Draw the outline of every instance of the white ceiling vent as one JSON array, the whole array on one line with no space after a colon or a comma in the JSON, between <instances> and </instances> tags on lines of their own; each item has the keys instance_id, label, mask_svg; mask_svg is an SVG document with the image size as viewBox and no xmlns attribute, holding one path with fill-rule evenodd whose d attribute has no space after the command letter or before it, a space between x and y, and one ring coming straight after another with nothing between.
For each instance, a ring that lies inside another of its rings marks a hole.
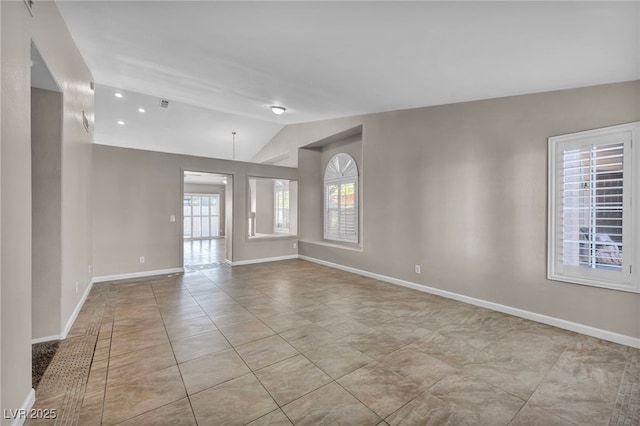
<instances>
[{"instance_id":1,"label":"white ceiling vent","mask_svg":"<svg viewBox=\"0 0 640 426\"><path fill-rule=\"evenodd\" d=\"M169 100L163 99L161 99L160 102L159 106L162 108L168 108L169 102Z\"/></svg>"}]
</instances>

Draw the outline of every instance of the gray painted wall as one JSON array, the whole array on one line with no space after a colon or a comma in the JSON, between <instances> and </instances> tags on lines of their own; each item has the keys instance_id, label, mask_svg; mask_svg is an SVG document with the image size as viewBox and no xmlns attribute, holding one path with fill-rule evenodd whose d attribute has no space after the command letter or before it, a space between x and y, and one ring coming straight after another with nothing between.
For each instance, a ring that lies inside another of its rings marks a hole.
<instances>
[{"instance_id":1,"label":"gray painted wall","mask_svg":"<svg viewBox=\"0 0 640 426\"><path fill-rule=\"evenodd\" d=\"M0 181L1 185L1 291L2 297L1 316L1 408L20 408L25 401L31 388L32 288L31 141L30 113L31 109L30 58L32 39L63 92L63 125L61 184L61 275L59 332L63 332L90 281L89 266L92 262L91 222L89 185L93 134L85 131L82 124L82 111L86 112L92 122L93 115L93 92L88 88L92 77L77 49L54 2L39 2L34 9L34 17L30 15L23 2L0 2L1 14L1 121ZM2 425L10 424L10 420L2 418Z\"/></svg>"},{"instance_id":2,"label":"gray painted wall","mask_svg":"<svg viewBox=\"0 0 640 426\"><path fill-rule=\"evenodd\" d=\"M291 153L281 164L296 166L298 148L359 125L363 125L361 176L366 183L361 188L363 250L343 249L317 242L322 225L322 192L311 193L304 188L321 186L323 169L317 158L320 153L300 149L301 205L308 207L301 216L300 254L331 262L594 327L633 337L640 338L640 294L636 294L546 280L547 232L547 137L640 120L640 81L375 114L287 126L252 160L260 161L285 152ZM422 265L422 275L414 274L414 264Z\"/></svg>"},{"instance_id":3,"label":"gray painted wall","mask_svg":"<svg viewBox=\"0 0 640 426\"><path fill-rule=\"evenodd\" d=\"M61 93L32 88L31 93L31 115L32 223L32 338L37 339L59 334L61 321L60 314L61 282L62 275L61 230L62 195L61 191L62 129L63 106Z\"/></svg>"},{"instance_id":4,"label":"gray painted wall","mask_svg":"<svg viewBox=\"0 0 640 426\"><path fill-rule=\"evenodd\" d=\"M2 198L0 195L0 321L3 317L2 307L3 303L2 294L3 283L2 258L2 248L3 244L2 233ZM2 358L2 339L4 335L0 323L0 383L2 380L3 369ZM0 111L0 169L1 171L2 145L3 134L2 127L3 127L1 113ZM0 384L0 408L4 406L4 401L2 397L2 387ZM3 68L0 64L0 84L4 81L2 78L3 74L1 69ZM0 27L0 47L3 46L2 41L2 32ZM0 109L2 106L2 90L0 90ZM0 25L2 21L2 8L0 5ZM0 189L2 186L2 174L0 171Z\"/></svg>"},{"instance_id":5,"label":"gray painted wall","mask_svg":"<svg viewBox=\"0 0 640 426\"><path fill-rule=\"evenodd\" d=\"M264 165L98 145L94 145L93 156L93 192L100 195L95 197L93 215L95 276L106 276L177 268L182 266L181 240L182 206L181 194L183 170L190 170L231 175L227 185L227 197L233 198L233 241L227 241L231 245L232 261L239 261L297 254L290 240L249 240L246 215L248 210L247 176L258 176L291 179L298 179L298 170L293 168ZM169 215L176 215L176 222L169 222ZM139 264L139 256L145 256L145 264Z\"/></svg>"}]
</instances>

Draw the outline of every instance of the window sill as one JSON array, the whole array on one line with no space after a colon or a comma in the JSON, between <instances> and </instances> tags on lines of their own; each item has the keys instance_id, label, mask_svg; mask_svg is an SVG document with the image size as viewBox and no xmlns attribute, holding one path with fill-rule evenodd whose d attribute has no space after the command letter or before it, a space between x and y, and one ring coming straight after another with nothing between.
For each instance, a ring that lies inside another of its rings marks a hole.
<instances>
[{"instance_id":1,"label":"window sill","mask_svg":"<svg viewBox=\"0 0 640 426\"><path fill-rule=\"evenodd\" d=\"M547 277L549 280L571 284L576 284L591 287L603 288L609 290L622 291L632 293L640 293L640 288L631 284L619 284L595 280L585 279L573 276L568 276L555 274Z\"/></svg>"},{"instance_id":2,"label":"window sill","mask_svg":"<svg viewBox=\"0 0 640 426\"><path fill-rule=\"evenodd\" d=\"M272 234L265 234L264 236L260 236L248 237L246 239L247 242L259 242L264 241L285 240L289 240L298 239L298 235L292 235L288 234L284 235Z\"/></svg>"},{"instance_id":3,"label":"window sill","mask_svg":"<svg viewBox=\"0 0 640 426\"><path fill-rule=\"evenodd\" d=\"M326 247L335 248L346 250L359 252L363 252L363 248L359 245L348 243L340 244L342 243L323 241L317 241L299 240L300 243L315 245Z\"/></svg>"}]
</instances>

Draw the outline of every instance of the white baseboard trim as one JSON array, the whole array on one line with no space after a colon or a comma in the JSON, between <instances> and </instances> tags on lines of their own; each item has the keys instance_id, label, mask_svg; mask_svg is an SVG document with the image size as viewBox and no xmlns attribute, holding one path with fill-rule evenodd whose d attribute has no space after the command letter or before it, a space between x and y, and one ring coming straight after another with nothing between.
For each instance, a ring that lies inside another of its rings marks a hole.
<instances>
[{"instance_id":1,"label":"white baseboard trim","mask_svg":"<svg viewBox=\"0 0 640 426\"><path fill-rule=\"evenodd\" d=\"M94 281L92 279L88 285L67 322L60 336L61 340L67 339L66 338L71 329L87 298L93 286Z\"/></svg>"},{"instance_id":2,"label":"white baseboard trim","mask_svg":"<svg viewBox=\"0 0 640 426\"><path fill-rule=\"evenodd\" d=\"M298 255L300 259L312 262L390 283L414 289L420 291L463 302L504 313L579 333L616 343L640 349L640 338L633 337L558 318L516 308L443 290L407 281L330 262L302 255Z\"/></svg>"},{"instance_id":3,"label":"white baseboard trim","mask_svg":"<svg viewBox=\"0 0 640 426\"><path fill-rule=\"evenodd\" d=\"M26 397L21 407L13 412L9 412L8 408L4 413L5 419L7 415L12 419L11 426L22 426L27 418L31 409L35 402L35 391L32 387Z\"/></svg>"},{"instance_id":4,"label":"white baseboard trim","mask_svg":"<svg viewBox=\"0 0 640 426\"><path fill-rule=\"evenodd\" d=\"M62 340L59 334L58 335L54 335L37 338L32 339L32 344L42 343L52 341Z\"/></svg>"},{"instance_id":5,"label":"white baseboard trim","mask_svg":"<svg viewBox=\"0 0 640 426\"><path fill-rule=\"evenodd\" d=\"M176 268L160 270L156 270L139 272L132 273L120 274L101 276L97 276L92 279L92 283L99 283L104 282L147 277L161 275L167 275L176 273L180 273L184 272L184 269L180 267L181 268Z\"/></svg>"},{"instance_id":6,"label":"white baseboard trim","mask_svg":"<svg viewBox=\"0 0 640 426\"><path fill-rule=\"evenodd\" d=\"M296 254L292 254L294 255L290 255L274 257L254 259L238 261L230 262L231 266L237 266L253 264L271 262L286 260L294 259L298 259L300 257Z\"/></svg>"}]
</instances>

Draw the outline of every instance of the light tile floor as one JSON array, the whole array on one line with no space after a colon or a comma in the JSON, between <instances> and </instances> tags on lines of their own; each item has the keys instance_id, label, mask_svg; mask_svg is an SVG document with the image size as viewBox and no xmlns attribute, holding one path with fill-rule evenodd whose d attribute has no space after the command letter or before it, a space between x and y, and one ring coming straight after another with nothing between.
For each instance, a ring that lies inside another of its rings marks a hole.
<instances>
[{"instance_id":1,"label":"light tile floor","mask_svg":"<svg viewBox=\"0 0 640 426\"><path fill-rule=\"evenodd\" d=\"M95 285L69 336L61 346L38 391L36 407L58 409L58 424L101 425L287 425L291 424L406 425L420 424L479 425L639 425L640 397L638 370L640 351L514 317L299 260L231 268L227 266L179 275Z\"/></svg>"},{"instance_id":2,"label":"light tile floor","mask_svg":"<svg viewBox=\"0 0 640 426\"><path fill-rule=\"evenodd\" d=\"M186 272L192 272L207 269L211 269L217 267L225 261L225 238L217 238L215 239L193 240L184 240L183 251L184 267Z\"/></svg>"}]
</instances>

